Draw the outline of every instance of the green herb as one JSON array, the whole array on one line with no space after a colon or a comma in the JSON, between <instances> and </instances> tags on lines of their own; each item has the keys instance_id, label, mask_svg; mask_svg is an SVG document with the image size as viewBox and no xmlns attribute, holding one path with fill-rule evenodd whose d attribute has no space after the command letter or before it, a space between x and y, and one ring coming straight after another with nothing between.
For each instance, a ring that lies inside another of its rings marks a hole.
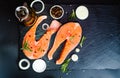
<instances>
[{"instance_id":1,"label":"green herb","mask_svg":"<svg viewBox=\"0 0 120 78\"><path fill-rule=\"evenodd\" d=\"M42 48L40 47L39 46L38 51L42 51Z\"/></svg>"},{"instance_id":2,"label":"green herb","mask_svg":"<svg viewBox=\"0 0 120 78\"><path fill-rule=\"evenodd\" d=\"M64 73L68 71L68 66L70 62L71 59L69 59L65 60L66 61L62 64L61 68L61 71Z\"/></svg>"},{"instance_id":3,"label":"green herb","mask_svg":"<svg viewBox=\"0 0 120 78\"><path fill-rule=\"evenodd\" d=\"M74 10L73 8L71 15L70 13L69 19L75 19L76 17L76 15Z\"/></svg>"},{"instance_id":4,"label":"green herb","mask_svg":"<svg viewBox=\"0 0 120 78\"><path fill-rule=\"evenodd\" d=\"M82 38L80 42L80 46L82 47L84 42L86 39L85 35L84 37L83 35Z\"/></svg>"},{"instance_id":5,"label":"green herb","mask_svg":"<svg viewBox=\"0 0 120 78\"><path fill-rule=\"evenodd\" d=\"M69 40L73 43L75 43L71 41L73 40L75 36L70 36L70 39Z\"/></svg>"},{"instance_id":6,"label":"green herb","mask_svg":"<svg viewBox=\"0 0 120 78\"><path fill-rule=\"evenodd\" d=\"M25 41L22 48L20 49L23 50L27 50L31 52L33 51L29 48L29 45L27 41Z\"/></svg>"},{"instance_id":7,"label":"green herb","mask_svg":"<svg viewBox=\"0 0 120 78\"><path fill-rule=\"evenodd\" d=\"M71 40L76 36L70 36L70 40Z\"/></svg>"}]
</instances>

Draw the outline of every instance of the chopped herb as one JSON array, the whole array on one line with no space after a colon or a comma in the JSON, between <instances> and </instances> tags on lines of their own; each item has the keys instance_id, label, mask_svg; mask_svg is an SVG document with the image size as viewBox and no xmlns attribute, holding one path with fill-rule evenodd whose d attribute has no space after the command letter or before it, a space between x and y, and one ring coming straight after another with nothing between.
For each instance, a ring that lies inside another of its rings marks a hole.
<instances>
[{"instance_id":1,"label":"chopped herb","mask_svg":"<svg viewBox=\"0 0 120 78\"><path fill-rule=\"evenodd\" d=\"M62 64L61 68L61 71L64 73L68 71L68 69L67 69L71 59L69 59L65 60L66 61Z\"/></svg>"},{"instance_id":2,"label":"chopped herb","mask_svg":"<svg viewBox=\"0 0 120 78\"><path fill-rule=\"evenodd\" d=\"M71 40L76 36L70 36L70 40Z\"/></svg>"},{"instance_id":3,"label":"chopped herb","mask_svg":"<svg viewBox=\"0 0 120 78\"><path fill-rule=\"evenodd\" d=\"M71 41L73 40L75 36L70 36L70 40L73 44L74 42Z\"/></svg>"},{"instance_id":4,"label":"chopped herb","mask_svg":"<svg viewBox=\"0 0 120 78\"><path fill-rule=\"evenodd\" d=\"M74 10L73 8L71 15L70 13L69 19L75 19L76 17L76 15Z\"/></svg>"},{"instance_id":5,"label":"chopped herb","mask_svg":"<svg viewBox=\"0 0 120 78\"><path fill-rule=\"evenodd\" d=\"M38 51L42 51L44 50L40 47L39 46Z\"/></svg>"},{"instance_id":6,"label":"chopped herb","mask_svg":"<svg viewBox=\"0 0 120 78\"><path fill-rule=\"evenodd\" d=\"M23 50L27 50L31 52L33 51L29 48L29 45L27 41L25 41L22 48L20 49Z\"/></svg>"},{"instance_id":7,"label":"chopped herb","mask_svg":"<svg viewBox=\"0 0 120 78\"><path fill-rule=\"evenodd\" d=\"M82 47L84 42L86 39L85 35L84 37L83 35L82 38L80 42L80 46Z\"/></svg>"}]
</instances>

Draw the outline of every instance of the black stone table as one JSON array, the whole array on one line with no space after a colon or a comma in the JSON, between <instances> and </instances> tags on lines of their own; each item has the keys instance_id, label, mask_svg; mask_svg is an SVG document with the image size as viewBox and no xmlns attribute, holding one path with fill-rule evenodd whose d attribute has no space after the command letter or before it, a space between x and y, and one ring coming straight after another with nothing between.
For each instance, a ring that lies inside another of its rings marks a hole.
<instances>
[{"instance_id":1,"label":"black stone table","mask_svg":"<svg viewBox=\"0 0 120 78\"><path fill-rule=\"evenodd\" d=\"M0 78L47 78L74 78L72 77L76 78L80 77L85 78L93 78L95 77L93 73L94 73L97 75L101 75L101 73L106 73L108 74L103 77L102 75L101 78L106 78L104 77L111 74L109 73L114 73L112 74L117 75L117 72L120 67L120 5L105 5L100 3L100 4L93 5L91 4L83 4L84 5L88 8L89 12L89 16L86 20L82 21L81 20L79 21L83 29L83 33L87 38L81 50L78 54L79 58L79 61L74 63L75 62L71 62L69 68L70 66L70 72L67 74L61 72L58 67L60 67L52 63L50 64L48 69L44 73L40 73L40 74L34 72L31 68L25 71L20 71L17 65L19 63L17 62L19 54L19 39L20 31L19 26L21 26L20 22L19 24L14 14L14 11L17 6L22 5L22 3L25 1L20 1L20 2L16 0L13 1L2 1L0 4ZM61 4L64 8L67 4L66 10L69 11L69 9L68 9L71 4L68 4L64 3L66 4ZM82 3L78 4L72 4L72 8L76 8L77 6L81 5ZM46 2L46 5L48 6L55 5L53 4ZM111 76L111 78L116 78L115 76ZM85 76L85 74L88 74L88 76ZM63 23L67 22L68 21L64 21ZM27 1L28 3L31 1ZM66 17L62 18L65 19L65 18ZM61 22L63 21L61 20L60 20ZM54 66L54 70L53 67L54 65L55 67ZM104 70L107 69L106 71ZM117 70L112 70L115 69ZM98 74L95 73L97 73L98 71Z\"/></svg>"}]
</instances>

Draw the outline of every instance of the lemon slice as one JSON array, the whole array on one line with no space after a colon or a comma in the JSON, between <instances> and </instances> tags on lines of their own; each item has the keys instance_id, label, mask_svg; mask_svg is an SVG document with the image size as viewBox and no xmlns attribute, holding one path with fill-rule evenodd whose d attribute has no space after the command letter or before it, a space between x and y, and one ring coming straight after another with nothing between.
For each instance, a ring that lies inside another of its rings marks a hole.
<instances>
[{"instance_id":1,"label":"lemon slice","mask_svg":"<svg viewBox=\"0 0 120 78\"><path fill-rule=\"evenodd\" d=\"M76 14L77 18L81 20L85 20L88 16L89 15L89 11L88 11L87 7L83 6L79 6L76 10Z\"/></svg>"}]
</instances>

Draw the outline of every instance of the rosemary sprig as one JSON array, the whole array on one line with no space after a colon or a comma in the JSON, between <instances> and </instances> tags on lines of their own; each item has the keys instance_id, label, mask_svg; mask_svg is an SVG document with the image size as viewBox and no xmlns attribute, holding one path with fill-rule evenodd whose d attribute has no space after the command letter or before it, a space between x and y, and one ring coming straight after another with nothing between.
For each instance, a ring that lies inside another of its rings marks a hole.
<instances>
[{"instance_id":1,"label":"rosemary sprig","mask_svg":"<svg viewBox=\"0 0 120 78\"><path fill-rule=\"evenodd\" d=\"M64 73L68 71L68 66L70 62L71 59L70 58L66 60L65 61L62 65L61 67L61 71Z\"/></svg>"},{"instance_id":2,"label":"rosemary sprig","mask_svg":"<svg viewBox=\"0 0 120 78\"><path fill-rule=\"evenodd\" d=\"M86 39L85 35L84 37L83 35L82 38L80 42L80 47L82 47L84 42Z\"/></svg>"},{"instance_id":3,"label":"rosemary sprig","mask_svg":"<svg viewBox=\"0 0 120 78\"><path fill-rule=\"evenodd\" d=\"M69 19L75 19L76 17L76 15L74 10L73 8L71 15L70 13Z\"/></svg>"},{"instance_id":4,"label":"rosemary sprig","mask_svg":"<svg viewBox=\"0 0 120 78\"><path fill-rule=\"evenodd\" d=\"M20 49L23 50L27 50L31 52L33 51L29 48L29 45L27 41L25 41L22 48Z\"/></svg>"}]
</instances>

